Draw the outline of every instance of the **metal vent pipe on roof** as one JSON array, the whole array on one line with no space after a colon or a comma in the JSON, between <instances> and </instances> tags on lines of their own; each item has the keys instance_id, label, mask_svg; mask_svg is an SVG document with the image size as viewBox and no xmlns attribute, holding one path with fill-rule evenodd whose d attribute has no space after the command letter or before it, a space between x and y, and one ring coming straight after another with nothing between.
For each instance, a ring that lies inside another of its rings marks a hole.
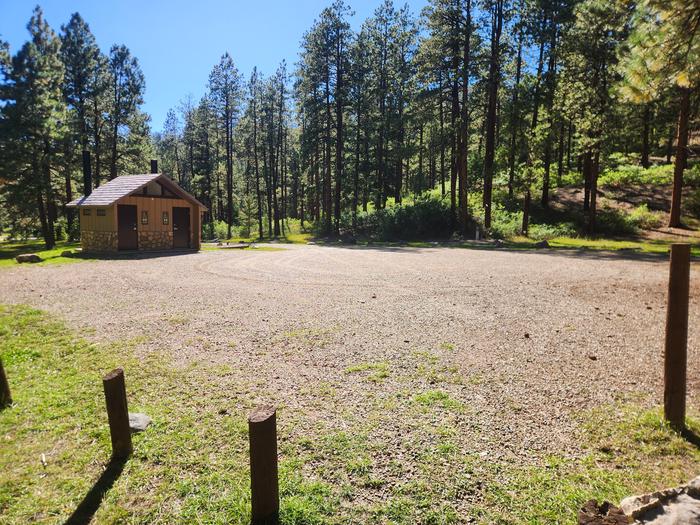
<instances>
[{"instance_id":1,"label":"metal vent pipe on roof","mask_svg":"<svg viewBox=\"0 0 700 525\"><path fill-rule=\"evenodd\" d=\"M153 174L157 174L158 172L158 161L154 159L153 158L150 162L151 166L151 173Z\"/></svg>"}]
</instances>

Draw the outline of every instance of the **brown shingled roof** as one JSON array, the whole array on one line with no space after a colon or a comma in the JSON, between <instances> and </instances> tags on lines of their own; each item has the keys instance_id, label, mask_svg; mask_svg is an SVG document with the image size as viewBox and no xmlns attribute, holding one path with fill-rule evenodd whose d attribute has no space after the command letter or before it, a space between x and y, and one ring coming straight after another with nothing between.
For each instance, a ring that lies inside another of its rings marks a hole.
<instances>
[{"instance_id":1,"label":"brown shingled roof","mask_svg":"<svg viewBox=\"0 0 700 525\"><path fill-rule=\"evenodd\" d=\"M197 205L206 210L206 207L195 198L180 187L168 177L162 174L139 174L135 175L127 175L119 176L98 187L87 197L83 196L72 201L66 206L75 207L98 206L109 206L113 204L121 198L134 193L142 188L151 182L156 180L169 190L189 202Z\"/></svg>"}]
</instances>

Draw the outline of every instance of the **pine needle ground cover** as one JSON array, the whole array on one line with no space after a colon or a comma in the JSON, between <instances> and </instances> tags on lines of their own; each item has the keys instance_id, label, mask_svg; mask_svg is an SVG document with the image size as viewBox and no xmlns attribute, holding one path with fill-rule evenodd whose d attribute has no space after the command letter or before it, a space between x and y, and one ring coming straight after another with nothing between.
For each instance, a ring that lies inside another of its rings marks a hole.
<instances>
[{"instance_id":1,"label":"pine needle ground cover","mask_svg":"<svg viewBox=\"0 0 700 525\"><path fill-rule=\"evenodd\" d=\"M13 392L14 405L0 412L0 509L3 523L63 523L100 475L109 458L110 446L100 376L117 365L125 368L130 410L148 413L155 422L146 432L134 436L135 451L95 514L95 523L249 523L249 480L246 415L254 405L256 385L230 382L235 372L224 366L177 366L165 355L138 356L139 339L93 344L69 329L59 319L24 306L0 306L0 350ZM299 413L281 407L278 413L282 520L285 524L395 523L416 524L465 523L574 523L576 510L589 497L617 501L626 494L674 484L693 477L700 468L699 449L664 426L658 407L642 408L633 397L581 415L582 454L551 455L539 464L519 464L464 452L451 420L469 416L470 408L439 386L450 370L436 370L430 355L415 355L420 374L432 374L436 387L418 393L402 392L380 399L367 399L367 417L361 421L348 419L339 411L334 428L319 427L316 434L299 435L295 429L314 420L314 411ZM344 372L361 383L388 380L393 368L382 362L351 366ZM411 420L412 433L398 443L376 431L385 418L397 413ZM334 391L329 385L317 386L318 410L334 410ZM399 446L403 462L381 461L387 446ZM302 332L299 337L320 339L324 335ZM694 418L688 424L697 435L700 426Z\"/></svg>"}]
</instances>

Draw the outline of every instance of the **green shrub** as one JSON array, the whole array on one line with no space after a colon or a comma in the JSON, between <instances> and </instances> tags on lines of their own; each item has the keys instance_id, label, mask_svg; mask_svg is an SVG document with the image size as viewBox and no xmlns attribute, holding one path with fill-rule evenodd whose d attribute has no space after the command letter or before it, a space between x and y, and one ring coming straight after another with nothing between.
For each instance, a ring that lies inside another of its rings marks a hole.
<instances>
[{"instance_id":1,"label":"green shrub","mask_svg":"<svg viewBox=\"0 0 700 525\"><path fill-rule=\"evenodd\" d=\"M607 158L605 163L608 167L612 169L616 169L621 166L630 165L635 165L639 163L640 158L638 154L634 153L612 152Z\"/></svg>"},{"instance_id":2,"label":"green shrub","mask_svg":"<svg viewBox=\"0 0 700 525\"><path fill-rule=\"evenodd\" d=\"M626 212L622 210L606 207L598 210L597 219L597 230L602 233L613 235L628 235L637 233L639 229L650 229L657 228L663 225L664 219L664 213L650 210L646 204L642 204L630 212Z\"/></svg>"},{"instance_id":3,"label":"green shrub","mask_svg":"<svg viewBox=\"0 0 700 525\"><path fill-rule=\"evenodd\" d=\"M214 237L220 240L228 239L228 224L224 221L214 221L213 226L214 233Z\"/></svg>"},{"instance_id":4,"label":"green shrub","mask_svg":"<svg viewBox=\"0 0 700 525\"><path fill-rule=\"evenodd\" d=\"M54 233L56 241L62 241L67 240L68 236L68 228L67 221L65 217L60 217L55 221L54 226Z\"/></svg>"},{"instance_id":5,"label":"green shrub","mask_svg":"<svg viewBox=\"0 0 700 525\"><path fill-rule=\"evenodd\" d=\"M601 175L598 182L600 186L623 186L649 184L660 185L672 184L673 174L673 166L669 165L654 166L646 169L638 165L621 165L614 169L606 169Z\"/></svg>"},{"instance_id":6,"label":"green shrub","mask_svg":"<svg viewBox=\"0 0 700 525\"><path fill-rule=\"evenodd\" d=\"M502 239L518 236L521 232L523 215L522 211L516 211L512 212L505 209L502 206L494 204L492 207L492 217L490 233L491 238Z\"/></svg>"},{"instance_id":7,"label":"green shrub","mask_svg":"<svg viewBox=\"0 0 700 525\"><path fill-rule=\"evenodd\" d=\"M578 172L578 171L574 169L572 170L565 170L562 175L562 186L581 186L584 184L583 177L582 173Z\"/></svg>"},{"instance_id":8,"label":"green shrub","mask_svg":"<svg viewBox=\"0 0 700 525\"><path fill-rule=\"evenodd\" d=\"M604 207L597 210L596 226L596 230L600 233L612 235L628 235L635 234L638 229L637 224L630 219L630 214L614 208Z\"/></svg>"},{"instance_id":9,"label":"green shrub","mask_svg":"<svg viewBox=\"0 0 700 525\"><path fill-rule=\"evenodd\" d=\"M649 210L647 204L642 204L633 210L629 215L629 220L638 227L644 229L651 229L660 227L663 223L663 213Z\"/></svg>"},{"instance_id":10,"label":"green shrub","mask_svg":"<svg viewBox=\"0 0 700 525\"><path fill-rule=\"evenodd\" d=\"M449 203L446 199L431 197L418 197L415 203L396 205L378 210L358 213L356 232L362 235L383 240L405 240L449 237L452 232ZM348 221L347 217L344 222Z\"/></svg>"},{"instance_id":11,"label":"green shrub","mask_svg":"<svg viewBox=\"0 0 700 525\"><path fill-rule=\"evenodd\" d=\"M673 181L674 166L672 164L652 166L646 169L638 165L628 165L619 166L613 169L606 169L600 176L598 181L600 186L608 185L608 186L653 185L671 185ZM696 164L684 170L684 185L696 187L700 186L700 164Z\"/></svg>"},{"instance_id":12,"label":"green shrub","mask_svg":"<svg viewBox=\"0 0 700 525\"><path fill-rule=\"evenodd\" d=\"M546 240L558 237L572 237L577 235L577 227L572 223L562 223L560 224L530 224L529 226L528 237L537 240Z\"/></svg>"},{"instance_id":13,"label":"green shrub","mask_svg":"<svg viewBox=\"0 0 700 525\"><path fill-rule=\"evenodd\" d=\"M700 188L692 192L685 200L683 205L686 211L686 213L695 217L700 218Z\"/></svg>"}]
</instances>

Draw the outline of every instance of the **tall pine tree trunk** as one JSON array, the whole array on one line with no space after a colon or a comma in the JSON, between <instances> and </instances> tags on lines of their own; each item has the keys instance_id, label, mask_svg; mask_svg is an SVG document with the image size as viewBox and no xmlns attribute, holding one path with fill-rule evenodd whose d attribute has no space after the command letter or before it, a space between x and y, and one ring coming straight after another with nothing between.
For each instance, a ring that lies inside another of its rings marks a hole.
<instances>
[{"instance_id":1,"label":"tall pine tree trunk","mask_svg":"<svg viewBox=\"0 0 700 525\"><path fill-rule=\"evenodd\" d=\"M253 123L253 152L254 160L255 182L257 209L258 235L261 240L264 237L264 233L262 207L262 198L260 184L259 162L258 151L258 138L257 131L258 127L257 106L257 96L255 92L253 95L252 111Z\"/></svg>"},{"instance_id":2,"label":"tall pine tree trunk","mask_svg":"<svg viewBox=\"0 0 700 525\"><path fill-rule=\"evenodd\" d=\"M552 145L552 138L554 126L553 106L556 76L556 53L557 31L555 26L552 31L552 36L549 49L549 55L547 77L547 95L546 104L548 115L548 122L547 133L545 138L544 165L544 171L541 201L541 205L545 208L549 208L550 173L551 167Z\"/></svg>"},{"instance_id":3,"label":"tall pine tree trunk","mask_svg":"<svg viewBox=\"0 0 700 525\"><path fill-rule=\"evenodd\" d=\"M331 129L332 125L330 91L330 66L328 54L326 55L325 88L326 121L325 152L325 167L324 190L324 234L329 235L332 229L332 210L331 187L332 170L331 147Z\"/></svg>"},{"instance_id":4,"label":"tall pine tree trunk","mask_svg":"<svg viewBox=\"0 0 700 525\"><path fill-rule=\"evenodd\" d=\"M527 237L529 232L529 218L530 214L531 194L529 187L526 191L524 200L523 209L523 215L521 231L522 235Z\"/></svg>"},{"instance_id":5,"label":"tall pine tree trunk","mask_svg":"<svg viewBox=\"0 0 700 525\"><path fill-rule=\"evenodd\" d=\"M688 150L688 127L690 111L690 100L691 90L688 88L680 88L680 103L676 139L677 143L676 148L676 154L674 164L674 170L673 187L669 227L681 227L681 201L683 186L683 175L687 160Z\"/></svg>"},{"instance_id":6,"label":"tall pine tree trunk","mask_svg":"<svg viewBox=\"0 0 700 525\"><path fill-rule=\"evenodd\" d=\"M459 222L461 233L467 235L468 217L468 165L469 127L469 78L471 63L471 58L470 49L472 26L471 19L471 0L467 0L466 7L466 22L464 38L463 55L462 80L462 110L461 115L459 145L460 143L459 160Z\"/></svg>"},{"instance_id":7,"label":"tall pine tree trunk","mask_svg":"<svg viewBox=\"0 0 700 525\"><path fill-rule=\"evenodd\" d=\"M599 171L600 153L599 149L597 149L591 163L590 176L589 204L588 215L588 233L593 234L596 229L597 199L597 184Z\"/></svg>"},{"instance_id":8,"label":"tall pine tree trunk","mask_svg":"<svg viewBox=\"0 0 700 525\"><path fill-rule=\"evenodd\" d=\"M440 172L441 192L441 196L444 197L446 193L445 180L445 145L444 114L444 105L443 92L444 88L442 80L442 73L440 70L438 103L439 109L440 133L439 137L440 143Z\"/></svg>"},{"instance_id":9,"label":"tall pine tree trunk","mask_svg":"<svg viewBox=\"0 0 700 525\"><path fill-rule=\"evenodd\" d=\"M514 189L515 167L519 118L519 88L521 79L522 67L523 29L521 26L518 33L518 41L516 65L516 73L511 105L511 132L509 158L508 185L508 194L509 198L513 199Z\"/></svg>"},{"instance_id":10,"label":"tall pine tree trunk","mask_svg":"<svg viewBox=\"0 0 700 525\"><path fill-rule=\"evenodd\" d=\"M335 172L334 219L334 231L337 236L340 232L341 204L342 179L343 159L343 80L342 57L342 39L338 36L336 48L336 77L335 96L336 128L335 147L336 162Z\"/></svg>"},{"instance_id":11,"label":"tall pine tree trunk","mask_svg":"<svg viewBox=\"0 0 700 525\"><path fill-rule=\"evenodd\" d=\"M503 19L503 0L496 0L494 7L491 48L491 53L489 69L488 96L488 108L486 118L486 139L484 161L484 225L488 230L491 226L491 215L492 192L495 151L496 114L500 69L500 41Z\"/></svg>"},{"instance_id":12,"label":"tall pine tree trunk","mask_svg":"<svg viewBox=\"0 0 700 525\"><path fill-rule=\"evenodd\" d=\"M227 228L227 238L232 238L233 214L233 183L232 134L231 109L227 98L224 115L225 123L224 121L226 134L225 137L226 159L226 193L227 199L226 206Z\"/></svg>"},{"instance_id":13,"label":"tall pine tree trunk","mask_svg":"<svg viewBox=\"0 0 700 525\"><path fill-rule=\"evenodd\" d=\"M666 164L670 164L672 159L673 151L673 140L676 135L677 131L677 122L676 125L672 125L669 129L668 138L666 144Z\"/></svg>"},{"instance_id":14,"label":"tall pine tree trunk","mask_svg":"<svg viewBox=\"0 0 700 525\"><path fill-rule=\"evenodd\" d=\"M557 154L557 180L556 178L557 187L561 187L562 185L563 166L564 158L564 123L560 119L558 129L559 132Z\"/></svg>"},{"instance_id":15,"label":"tall pine tree trunk","mask_svg":"<svg viewBox=\"0 0 700 525\"><path fill-rule=\"evenodd\" d=\"M394 197L397 204L401 204L402 195L403 173L404 166L403 165L403 157L405 133L403 111L403 104L404 104L402 95L400 95L398 104L399 108L398 125L399 127L398 132L397 143L395 189Z\"/></svg>"},{"instance_id":16,"label":"tall pine tree trunk","mask_svg":"<svg viewBox=\"0 0 700 525\"><path fill-rule=\"evenodd\" d=\"M573 124L571 120L569 120L567 130L567 152L566 150L567 161L566 159L567 170L571 170L571 158L572 146L573 128Z\"/></svg>"},{"instance_id":17,"label":"tall pine tree trunk","mask_svg":"<svg viewBox=\"0 0 700 525\"><path fill-rule=\"evenodd\" d=\"M360 145L361 123L361 97L358 93L356 116L355 157L355 165L353 183L353 198L352 221L352 227L354 231L357 226L357 211L359 196L359 181L360 159Z\"/></svg>"},{"instance_id":18,"label":"tall pine tree trunk","mask_svg":"<svg viewBox=\"0 0 700 525\"><path fill-rule=\"evenodd\" d=\"M110 180L111 180L117 177L117 168L118 146L118 122L115 120L112 130L111 152L110 159Z\"/></svg>"},{"instance_id":19,"label":"tall pine tree trunk","mask_svg":"<svg viewBox=\"0 0 700 525\"><path fill-rule=\"evenodd\" d=\"M644 106L643 117L642 147L641 158L641 163L643 168L648 169L650 166L649 153L650 155L650 143L649 139L650 131L651 109L650 104L648 103Z\"/></svg>"},{"instance_id":20,"label":"tall pine tree trunk","mask_svg":"<svg viewBox=\"0 0 700 525\"><path fill-rule=\"evenodd\" d=\"M424 127L422 120L419 124L419 134L418 157L418 171L416 179L414 186L414 190L417 195L419 195L422 193L424 184L423 165L423 151L424 147L423 143Z\"/></svg>"},{"instance_id":21,"label":"tall pine tree trunk","mask_svg":"<svg viewBox=\"0 0 700 525\"><path fill-rule=\"evenodd\" d=\"M591 189L593 162L592 153L590 149L586 149L582 156L583 160L582 164L583 164L582 168L584 181L584 199L583 208L584 212L588 211L590 206Z\"/></svg>"},{"instance_id":22,"label":"tall pine tree trunk","mask_svg":"<svg viewBox=\"0 0 700 525\"><path fill-rule=\"evenodd\" d=\"M51 249L55 247L55 239L54 222L56 218L56 209L51 186L51 175L49 158L50 146L46 143L40 164L40 187L37 193L41 227L46 249Z\"/></svg>"}]
</instances>

